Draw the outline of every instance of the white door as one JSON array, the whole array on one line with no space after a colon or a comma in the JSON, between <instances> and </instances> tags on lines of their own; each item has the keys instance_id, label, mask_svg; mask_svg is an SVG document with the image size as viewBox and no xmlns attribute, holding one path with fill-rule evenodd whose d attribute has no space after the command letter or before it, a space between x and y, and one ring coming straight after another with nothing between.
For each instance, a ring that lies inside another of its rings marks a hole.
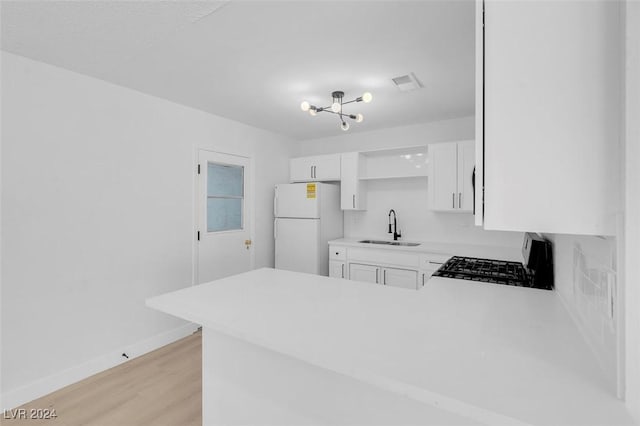
<instances>
[{"instance_id":1,"label":"white door","mask_svg":"<svg viewBox=\"0 0 640 426\"><path fill-rule=\"evenodd\" d=\"M379 283L380 268L376 266L353 263L349 264L349 279L352 280L372 283L376 284Z\"/></svg>"},{"instance_id":2,"label":"white door","mask_svg":"<svg viewBox=\"0 0 640 426\"><path fill-rule=\"evenodd\" d=\"M335 278L345 278L345 262L337 261L333 261L333 260L328 263L330 263L329 272L329 276Z\"/></svg>"},{"instance_id":3,"label":"white door","mask_svg":"<svg viewBox=\"0 0 640 426\"><path fill-rule=\"evenodd\" d=\"M198 240L197 255L196 282L202 283L251 270L253 265L252 234L253 195L251 189L252 175L251 158L200 150L198 161L199 170L197 207L198 211L197 236Z\"/></svg>"},{"instance_id":4,"label":"white door","mask_svg":"<svg viewBox=\"0 0 640 426\"><path fill-rule=\"evenodd\" d=\"M382 283L385 285L404 288L416 290L417 288L417 279L418 275L417 271L413 270L409 270L393 268L384 268L383 271Z\"/></svg>"},{"instance_id":5,"label":"white door","mask_svg":"<svg viewBox=\"0 0 640 426\"><path fill-rule=\"evenodd\" d=\"M475 166L475 145L474 141L458 142L458 202L457 206L462 211L472 212L473 210L474 195L472 180L473 170Z\"/></svg>"},{"instance_id":6,"label":"white door","mask_svg":"<svg viewBox=\"0 0 640 426\"><path fill-rule=\"evenodd\" d=\"M429 145L428 149L429 153L429 159L431 170L429 186L430 196L430 210L448 211L455 210L457 205L457 147L457 143L440 143Z\"/></svg>"},{"instance_id":7,"label":"white door","mask_svg":"<svg viewBox=\"0 0 640 426\"><path fill-rule=\"evenodd\" d=\"M274 222L275 254L275 268L314 274L320 274L319 238L320 236L320 219L306 219L276 218Z\"/></svg>"},{"instance_id":8,"label":"white door","mask_svg":"<svg viewBox=\"0 0 640 426\"><path fill-rule=\"evenodd\" d=\"M320 198L321 184L315 183L297 183L293 184L283 184L275 186L274 197L274 217L289 218L320 218L320 212L319 206Z\"/></svg>"}]
</instances>

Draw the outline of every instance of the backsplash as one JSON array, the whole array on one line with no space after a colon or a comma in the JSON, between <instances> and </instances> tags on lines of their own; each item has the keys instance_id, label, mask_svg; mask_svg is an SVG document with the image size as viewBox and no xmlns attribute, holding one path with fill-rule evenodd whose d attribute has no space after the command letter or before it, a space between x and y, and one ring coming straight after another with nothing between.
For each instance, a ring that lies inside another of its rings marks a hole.
<instances>
[{"instance_id":1,"label":"backsplash","mask_svg":"<svg viewBox=\"0 0 640 426\"><path fill-rule=\"evenodd\" d=\"M553 241L556 289L590 345L609 379L615 384L617 373L617 337L618 327L615 319L617 314L617 287L616 238L610 237L559 235L544 235Z\"/></svg>"},{"instance_id":2,"label":"backsplash","mask_svg":"<svg viewBox=\"0 0 640 426\"><path fill-rule=\"evenodd\" d=\"M446 213L429 210L428 203L428 178L412 178L369 180L367 190L367 211L344 211L344 228L345 238L392 238L388 231L388 211L393 208L397 213L398 228L402 233L402 241L426 241L481 245L513 247L515 252L519 252L523 239L523 234L518 232L487 231L475 225L473 215L469 213Z\"/></svg>"},{"instance_id":3,"label":"backsplash","mask_svg":"<svg viewBox=\"0 0 640 426\"><path fill-rule=\"evenodd\" d=\"M597 336L600 343L605 343L607 331L615 332L615 323L613 319L615 312L615 299L616 274L613 256L615 251L606 246L605 253L595 253L583 244L576 242L573 249L573 294L576 299L579 312L585 321L594 321L593 328L598 331ZM599 245L607 246L610 242L606 241Z\"/></svg>"}]
</instances>

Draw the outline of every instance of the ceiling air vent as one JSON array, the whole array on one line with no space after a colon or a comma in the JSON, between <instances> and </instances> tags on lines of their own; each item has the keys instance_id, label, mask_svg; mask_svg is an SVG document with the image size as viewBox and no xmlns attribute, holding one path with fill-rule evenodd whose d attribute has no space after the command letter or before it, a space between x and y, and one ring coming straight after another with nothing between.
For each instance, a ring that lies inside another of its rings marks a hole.
<instances>
[{"instance_id":1,"label":"ceiling air vent","mask_svg":"<svg viewBox=\"0 0 640 426\"><path fill-rule=\"evenodd\" d=\"M410 73L410 74L392 78L393 82L399 90L404 92L416 90L422 88L423 86L419 80L416 77L414 73Z\"/></svg>"}]
</instances>

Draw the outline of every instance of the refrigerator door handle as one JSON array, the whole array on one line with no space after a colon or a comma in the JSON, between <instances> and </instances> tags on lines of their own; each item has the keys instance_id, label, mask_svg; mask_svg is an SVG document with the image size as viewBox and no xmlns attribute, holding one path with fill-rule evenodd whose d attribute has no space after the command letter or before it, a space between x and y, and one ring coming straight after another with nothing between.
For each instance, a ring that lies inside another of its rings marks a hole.
<instances>
[{"instance_id":1,"label":"refrigerator door handle","mask_svg":"<svg viewBox=\"0 0 640 426\"><path fill-rule=\"evenodd\" d=\"M277 238L277 218L275 218L274 221L274 240L278 239Z\"/></svg>"},{"instance_id":2,"label":"refrigerator door handle","mask_svg":"<svg viewBox=\"0 0 640 426\"><path fill-rule=\"evenodd\" d=\"M277 205L278 199L277 195L274 195L274 202L273 211L274 217L277 217Z\"/></svg>"}]
</instances>

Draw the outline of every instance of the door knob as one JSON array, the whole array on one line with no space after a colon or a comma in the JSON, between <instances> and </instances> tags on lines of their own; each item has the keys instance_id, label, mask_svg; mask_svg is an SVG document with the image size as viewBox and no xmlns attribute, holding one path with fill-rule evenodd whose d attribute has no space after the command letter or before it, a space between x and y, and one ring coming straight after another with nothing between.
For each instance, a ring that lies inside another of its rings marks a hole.
<instances>
[{"instance_id":1,"label":"door knob","mask_svg":"<svg viewBox=\"0 0 640 426\"><path fill-rule=\"evenodd\" d=\"M252 240L248 239L244 241L245 245L247 250L249 250L252 243Z\"/></svg>"}]
</instances>

